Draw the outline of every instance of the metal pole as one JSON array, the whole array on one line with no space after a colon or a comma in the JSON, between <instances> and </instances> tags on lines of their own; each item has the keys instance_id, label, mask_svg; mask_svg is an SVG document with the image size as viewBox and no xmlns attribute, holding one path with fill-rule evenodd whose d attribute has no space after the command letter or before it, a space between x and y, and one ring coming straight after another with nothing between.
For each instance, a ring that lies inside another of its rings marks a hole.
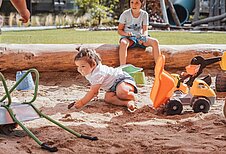
<instances>
[{"instance_id":1,"label":"metal pole","mask_svg":"<svg viewBox=\"0 0 226 154\"><path fill-rule=\"evenodd\" d=\"M169 24L167 13L166 11L165 0L160 0L161 9L162 9L163 18L165 23Z\"/></svg>"}]
</instances>

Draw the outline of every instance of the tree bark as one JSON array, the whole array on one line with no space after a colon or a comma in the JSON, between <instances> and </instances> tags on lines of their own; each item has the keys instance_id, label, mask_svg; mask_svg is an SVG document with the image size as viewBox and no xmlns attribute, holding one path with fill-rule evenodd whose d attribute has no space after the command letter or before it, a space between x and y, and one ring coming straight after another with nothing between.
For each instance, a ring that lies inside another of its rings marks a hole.
<instances>
[{"instance_id":1,"label":"tree bark","mask_svg":"<svg viewBox=\"0 0 226 154\"><path fill-rule=\"evenodd\" d=\"M10 72L11 71L26 70L24 69L35 68L40 72L63 71L77 71L74 62L74 57L77 53L76 48L81 47L91 48L96 50L100 55L102 59L102 63L106 65L115 67L119 66L118 45L104 44L83 44L85 45L77 44L0 44L0 71ZM189 64L191 59L195 56L200 55L204 57L212 57L217 54L217 55L221 55L221 50L226 50L226 45L215 45L202 44L198 45L161 45L160 48L161 52L166 56L166 62L165 69L182 69ZM132 64L138 67L141 67L149 70L153 69L155 65L151 46L145 49L137 48L129 49L128 53L127 62L128 64ZM216 68L219 68L219 65L216 65ZM212 67L215 69L212 64L211 68Z\"/></svg>"}]
</instances>

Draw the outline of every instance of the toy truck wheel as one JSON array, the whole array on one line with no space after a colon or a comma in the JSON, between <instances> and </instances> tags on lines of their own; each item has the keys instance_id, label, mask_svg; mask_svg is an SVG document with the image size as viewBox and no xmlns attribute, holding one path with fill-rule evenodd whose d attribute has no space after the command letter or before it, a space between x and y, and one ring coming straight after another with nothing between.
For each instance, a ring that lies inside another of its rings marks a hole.
<instances>
[{"instance_id":1,"label":"toy truck wheel","mask_svg":"<svg viewBox=\"0 0 226 154\"><path fill-rule=\"evenodd\" d=\"M12 133L13 131L17 126L17 124L15 123L11 124L7 124L3 125L0 126L0 133L6 135L8 135Z\"/></svg>"},{"instance_id":2,"label":"toy truck wheel","mask_svg":"<svg viewBox=\"0 0 226 154\"><path fill-rule=\"evenodd\" d=\"M181 113L183 109L182 103L178 100L169 100L169 101L166 105L166 110L165 110L167 115L174 115L181 114Z\"/></svg>"},{"instance_id":3,"label":"toy truck wheel","mask_svg":"<svg viewBox=\"0 0 226 154\"><path fill-rule=\"evenodd\" d=\"M216 81L215 85L217 93L218 92L226 92L226 72L220 72L222 73L218 73L216 77Z\"/></svg>"},{"instance_id":4,"label":"toy truck wheel","mask_svg":"<svg viewBox=\"0 0 226 154\"><path fill-rule=\"evenodd\" d=\"M210 104L209 100L208 100L205 98L198 98L194 100L193 107L194 112L197 113L199 112L208 113L208 112L210 108Z\"/></svg>"}]
</instances>

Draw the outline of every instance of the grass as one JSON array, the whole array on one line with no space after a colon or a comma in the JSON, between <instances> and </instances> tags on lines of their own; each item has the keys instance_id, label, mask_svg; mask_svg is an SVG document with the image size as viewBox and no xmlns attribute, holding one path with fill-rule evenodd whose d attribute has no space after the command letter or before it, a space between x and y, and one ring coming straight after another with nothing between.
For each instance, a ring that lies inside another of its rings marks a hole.
<instances>
[{"instance_id":1,"label":"grass","mask_svg":"<svg viewBox=\"0 0 226 154\"><path fill-rule=\"evenodd\" d=\"M51 30L29 31L3 32L0 36L1 43L20 44L86 44L99 43L114 44L118 44L119 39L120 37L116 31L77 31L73 29L59 29L55 30ZM152 31L148 33L153 37L158 39L161 45L174 45L197 44L225 44L226 40L226 33L197 32L181 31L174 32L176 31Z\"/></svg>"}]
</instances>

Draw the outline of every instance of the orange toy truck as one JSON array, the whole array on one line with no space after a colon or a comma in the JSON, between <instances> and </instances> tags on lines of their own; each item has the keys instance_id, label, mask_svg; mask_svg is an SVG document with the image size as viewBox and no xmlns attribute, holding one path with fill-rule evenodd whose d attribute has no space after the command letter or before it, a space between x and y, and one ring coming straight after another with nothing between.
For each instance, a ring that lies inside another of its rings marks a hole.
<instances>
[{"instance_id":1,"label":"orange toy truck","mask_svg":"<svg viewBox=\"0 0 226 154\"><path fill-rule=\"evenodd\" d=\"M155 69L155 78L152 90L151 89L150 97L153 103L155 109L162 107L164 108L164 112L168 115L172 115L181 114L183 109L183 105L190 105L195 112L200 112L207 113L209 110L211 105L214 104L216 97L214 90L210 87L211 81L211 77L207 76L201 79L196 78L202 73L204 68L209 65L220 61L220 65L223 70L226 70L226 52L224 52L222 57L217 57L206 59L200 56L197 56L192 59L190 65L186 67L186 71L183 75L171 74L164 70L165 60L165 55L160 55L157 61Z\"/></svg>"}]
</instances>

